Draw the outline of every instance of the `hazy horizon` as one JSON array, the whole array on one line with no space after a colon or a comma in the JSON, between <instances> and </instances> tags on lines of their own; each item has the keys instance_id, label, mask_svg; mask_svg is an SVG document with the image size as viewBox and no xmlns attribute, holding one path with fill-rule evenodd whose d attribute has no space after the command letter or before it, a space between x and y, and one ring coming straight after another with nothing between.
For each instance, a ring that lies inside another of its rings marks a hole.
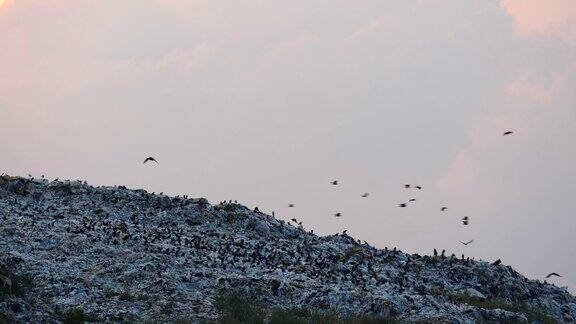
<instances>
[{"instance_id":1,"label":"hazy horizon","mask_svg":"<svg viewBox=\"0 0 576 324\"><path fill-rule=\"evenodd\" d=\"M528 277L541 280L552 271L565 276L552 281L576 291L576 103L576 1L565 0L377 1L226 1L129 0L120 2L0 0L0 173L85 180L94 185L121 185L174 195L208 198L213 203L231 199L287 220L296 217L307 228L324 235L344 231L381 248L395 246L409 253L431 254L434 248L489 261L500 259ZM146 156L154 156L160 164L141 164ZM418 200L407 208L397 208L412 197ZM423 186L423 190L404 189L406 183ZM470 216L470 226L462 226L461 217ZM458 241L476 240L466 247ZM510 129L515 134L501 136Z\"/></svg>"}]
</instances>

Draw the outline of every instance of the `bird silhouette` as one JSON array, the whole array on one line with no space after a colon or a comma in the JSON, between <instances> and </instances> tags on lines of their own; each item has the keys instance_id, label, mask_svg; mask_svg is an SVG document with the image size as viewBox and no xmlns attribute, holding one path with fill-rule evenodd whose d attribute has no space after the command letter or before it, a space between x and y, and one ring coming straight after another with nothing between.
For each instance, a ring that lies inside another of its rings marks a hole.
<instances>
[{"instance_id":1,"label":"bird silhouette","mask_svg":"<svg viewBox=\"0 0 576 324\"><path fill-rule=\"evenodd\" d=\"M333 215L336 217L340 217L343 215L339 212L338 212Z\"/></svg>"},{"instance_id":2,"label":"bird silhouette","mask_svg":"<svg viewBox=\"0 0 576 324\"><path fill-rule=\"evenodd\" d=\"M409 184L405 184L404 187L406 188L410 188L411 185Z\"/></svg>"},{"instance_id":3,"label":"bird silhouette","mask_svg":"<svg viewBox=\"0 0 576 324\"><path fill-rule=\"evenodd\" d=\"M513 131L507 131L503 133L503 137L504 136L510 135L514 133Z\"/></svg>"},{"instance_id":4,"label":"bird silhouette","mask_svg":"<svg viewBox=\"0 0 576 324\"><path fill-rule=\"evenodd\" d=\"M465 217L464 216L462 220L463 224L464 225L468 225L469 223L469 218L470 217L466 216Z\"/></svg>"},{"instance_id":5,"label":"bird silhouette","mask_svg":"<svg viewBox=\"0 0 576 324\"><path fill-rule=\"evenodd\" d=\"M547 279L553 276L562 277L562 276L557 273L554 272L549 274L546 276L546 280Z\"/></svg>"},{"instance_id":6,"label":"bird silhouette","mask_svg":"<svg viewBox=\"0 0 576 324\"><path fill-rule=\"evenodd\" d=\"M369 193L367 192L363 194L362 197L368 197L369 195Z\"/></svg>"},{"instance_id":7,"label":"bird silhouette","mask_svg":"<svg viewBox=\"0 0 576 324\"><path fill-rule=\"evenodd\" d=\"M292 208L293 206L294 208L294 204L289 204L288 207Z\"/></svg>"},{"instance_id":8,"label":"bird silhouette","mask_svg":"<svg viewBox=\"0 0 576 324\"><path fill-rule=\"evenodd\" d=\"M292 222L297 223L297 220L294 218L292 218L291 221L294 221Z\"/></svg>"},{"instance_id":9,"label":"bird silhouette","mask_svg":"<svg viewBox=\"0 0 576 324\"><path fill-rule=\"evenodd\" d=\"M473 242L475 240L471 239L473 240L470 240L466 242L463 242L461 241L459 242L466 246Z\"/></svg>"},{"instance_id":10,"label":"bird silhouette","mask_svg":"<svg viewBox=\"0 0 576 324\"><path fill-rule=\"evenodd\" d=\"M407 204L405 203L400 203L402 204L397 205L402 208L407 207Z\"/></svg>"},{"instance_id":11,"label":"bird silhouette","mask_svg":"<svg viewBox=\"0 0 576 324\"><path fill-rule=\"evenodd\" d=\"M413 198L408 201L410 202L415 202L416 200L417 199Z\"/></svg>"},{"instance_id":12,"label":"bird silhouette","mask_svg":"<svg viewBox=\"0 0 576 324\"><path fill-rule=\"evenodd\" d=\"M445 211L449 208L446 207L443 207L442 206L441 211Z\"/></svg>"},{"instance_id":13,"label":"bird silhouette","mask_svg":"<svg viewBox=\"0 0 576 324\"><path fill-rule=\"evenodd\" d=\"M333 185L338 185L338 181L336 180L335 180L330 183Z\"/></svg>"},{"instance_id":14,"label":"bird silhouette","mask_svg":"<svg viewBox=\"0 0 576 324\"><path fill-rule=\"evenodd\" d=\"M415 186L416 189L420 190L423 188L420 186Z\"/></svg>"},{"instance_id":15,"label":"bird silhouette","mask_svg":"<svg viewBox=\"0 0 576 324\"><path fill-rule=\"evenodd\" d=\"M500 265L502 261L499 259L496 260L496 261L491 264L494 265L496 265L494 266Z\"/></svg>"},{"instance_id":16,"label":"bird silhouette","mask_svg":"<svg viewBox=\"0 0 576 324\"><path fill-rule=\"evenodd\" d=\"M144 161L143 164L144 164L150 161L157 162L155 163L159 164L155 158L151 157L147 157Z\"/></svg>"}]
</instances>

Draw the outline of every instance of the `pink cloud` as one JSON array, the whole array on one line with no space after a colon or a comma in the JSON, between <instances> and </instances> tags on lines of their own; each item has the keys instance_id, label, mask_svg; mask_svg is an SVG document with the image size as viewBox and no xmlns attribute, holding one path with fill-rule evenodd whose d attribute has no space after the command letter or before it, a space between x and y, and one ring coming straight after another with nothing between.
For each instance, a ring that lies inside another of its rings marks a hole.
<instances>
[{"instance_id":1,"label":"pink cloud","mask_svg":"<svg viewBox=\"0 0 576 324\"><path fill-rule=\"evenodd\" d=\"M502 173L501 163L513 165L516 161L514 155L511 157L504 153L510 148L509 140L513 138L516 150L522 150L523 146L541 135L542 127L539 120L542 116L542 107L549 107L554 97L561 96L565 82L561 75L557 75L551 82L545 83L532 73L524 72L513 81L502 89L501 103L487 112L483 117L476 120L471 126L468 144L453 158L446 171L438 180L436 184L443 194L463 200L481 202L486 208L494 204L501 189L501 179L506 175ZM518 138L516 134L509 138L503 138L502 133L508 129L523 135ZM474 188L463 191L462 188ZM496 159L495 156L504 156Z\"/></svg>"},{"instance_id":2,"label":"pink cloud","mask_svg":"<svg viewBox=\"0 0 576 324\"><path fill-rule=\"evenodd\" d=\"M439 178L437 185L444 193L452 195L466 195L471 193L462 193L459 188L466 188L473 185L483 189L474 191L474 195L489 192L495 193L498 189L498 184L492 183L485 178L484 174L494 172L499 169L493 160L494 152L503 152L501 132L511 127L516 131L525 134L526 141L530 140L528 129L539 128L542 111L541 107L549 107L554 98L562 95L570 83L566 80L573 69L569 66L563 71L557 71L550 80L543 79L536 72L528 70L522 72L511 82L503 87L499 106L493 108L471 126L470 141L453 159L444 175ZM576 45L576 0L502 0L501 5L514 19L516 31L520 36L534 36L558 37L571 45ZM491 197L486 196L486 203L490 203ZM492 154L487 154L483 152L492 152Z\"/></svg>"},{"instance_id":3,"label":"pink cloud","mask_svg":"<svg viewBox=\"0 0 576 324\"><path fill-rule=\"evenodd\" d=\"M546 86L542 83L538 81L528 73L524 73L506 87L505 90L507 101L523 103L527 104L538 103L542 104L550 101L553 89L559 81L557 76L556 80L553 80L553 84Z\"/></svg>"},{"instance_id":4,"label":"pink cloud","mask_svg":"<svg viewBox=\"0 0 576 324\"><path fill-rule=\"evenodd\" d=\"M517 32L521 35L533 35L552 36L559 37L565 41L576 45L576 1L572 0L502 0L501 5L513 18L515 22Z\"/></svg>"}]
</instances>

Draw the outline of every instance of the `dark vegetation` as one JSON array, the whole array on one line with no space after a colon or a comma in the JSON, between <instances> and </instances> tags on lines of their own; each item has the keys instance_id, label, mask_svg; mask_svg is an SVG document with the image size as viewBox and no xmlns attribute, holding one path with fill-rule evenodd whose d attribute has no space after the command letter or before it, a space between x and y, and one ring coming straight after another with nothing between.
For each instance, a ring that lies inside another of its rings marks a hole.
<instances>
[{"instance_id":1,"label":"dark vegetation","mask_svg":"<svg viewBox=\"0 0 576 324\"><path fill-rule=\"evenodd\" d=\"M18 274L12 269L4 266L0 266L0 302L2 302L11 295L18 297L24 297L26 293L32 286L32 277L26 274Z\"/></svg>"},{"instance_id":2,"label":"dark vegetation","mask_svg":"<svg viewBox=\"0 0 576 324\"><path fill-rule=\"evenodd\" d=\"M11 299L17 299L30 301L28 296L33 286L33 279L31 275L18 273L13 267L9 267L4 265L0 265L0 304ZM96 322L97 318L94 316L85 314L81 309L70 309L63 312L60 316L61 323L68 324L91 322ZM15 322L14 319L0 311L0 324ZM26 311L17 303L15 302L12 310L15 314L21 311Z\"/></svg>"},{"instance_id":3,"label":"dark vegetation","mask_svg":"<svg viewBox=\"0 0 576 324\"><path fill-rule=\"evenodd\" d=\"M18 274L13 268L2 265L0 265L0 304L11 298L24 298L27 292L32 286L32 277L26 274ZM0 323L7 323L11 322L11 318L0 310ZM12 306L14 307L13 311L16 312L21 311L20 307L17 303Z\"/></svg>"},{"instance_id":4,"label":"dark vegetation","mask_svg":"<svg viewBox=\"0 0 576 324\"><path fill-rule=\"evenodd\" d=\"M558 323L557 321L540 310L523 303L509 303L501 299L497 298L478 299L465 294L460 294L458 295L453 295L449 298L456 304L464 304L490 310L495 309L500 309L516 313L522 313L526 315L529 323L534 323L547 324Z\"/></svg>"},{"instance_id":5,"label":"dark vegetation","mask_svg":"<svg viewBox=\"0 0 576 324\"><path fill-rule=\"evenodd\" d=\"M307 323L330 324L334 323L343 324L370 324L393 323L400 323L399 320L392 318L361 316L342 317L334 313L313 313L308 310L295 308L287 309L269 309L257 302L248 300L237 294L223 294L216 298L214 305L221 315L217 323L230 324L234 323L251 324L263 324L267 318L269 324L294 324ZM512 304L496 298L482 300L463 294L458 295L450 295L449 299L458 304L465 304L476 307L489 310L500 309L512 312L525 314L529 323L538 323L545 324L558 322L540 310L523 303Z\"/></svg>"},{"instance_id":6,"label":"dark vegetation","mask_svg":"<svg viewBox=\"0 0 576 324\"><path fill-rule=\"evenodd\" d=\"M81 309L73 308L74 309L69 309L65 311L64 312L61 316L61 322L64 324L79 324L89 322L96 322L98 321L97 317L94 316L89 314L84 313Z\"/></svg>"},{"instance_id":7,"label":"dark vegetation","mask_svg":"<svg viewBox=\"0 0 576 324\"><path fill-rule=\"evenodd\" d=\"M262 324L266 322L272 324L290 324L309 323L330 324L334 323L343 324L366 324L399 323L399 321L393 318L358 316L343 317L335 313L314 313L305 309L291 308L285 309L275 308L271 309L256 301L247 299L238 294L221 294L214 300L214 305L217 310L221 314L217 322L224 324ZM540 310L523 303L510 303L498 298L479 299L465 294L450 294L439 289L438 293L447 296L453 303L464 304L488 310L500 309L512 312L525 314L530 324L535 322L545 324L558 322ZM0 303L5 301L9 298L25 298L33 285L32 277L26 274L20 274L6 266L0 266ZM74 308L63 311L60 316L61 323L68 324L95 322L99 320L93 315L84 313L81 309ZM118 296L121 301L133 301L135 297L125 291ZM0 312L0 324L12 322L10 317ZM171 315L173 305L167 305L162 310L163 315ZM348 259L359 252L351 249L342 257ZM186 323L185 319L177 322Z\"/></svg>"},{"instance_id":8,"label":"dark vegetation","mask_svg":"<svg viewBox=\"0 0 576 324\"><path fill-rule=\"evenodd\" d=\"M248 300L236 294L224 294L217 297L214 303L215 308L221 313L218 323L227 324L239 323L246 324L263 324L267 318L269 324L294 324L307 323L330 324L376 324L399 323L392 318L386 318L380 317L376 318L364 316L343 317L333 313L313 313L307 310L295 308L287 309L268 309L258 302Z\"/></svg>"}]
</instances>

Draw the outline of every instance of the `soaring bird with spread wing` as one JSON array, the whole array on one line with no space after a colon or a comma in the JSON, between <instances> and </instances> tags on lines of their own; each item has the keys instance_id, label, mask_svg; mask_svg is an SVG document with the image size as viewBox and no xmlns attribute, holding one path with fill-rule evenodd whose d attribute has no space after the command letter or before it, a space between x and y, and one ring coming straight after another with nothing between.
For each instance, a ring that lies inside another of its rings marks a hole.
<instances>
[{"instance_id":1,"label":"soaring bird with spread wing","mask_svg":"<svg viewBox=\"0 0 576 324\"><path fill-rule=\"evenodd\" d=\"M159 164L155 158L151 157L147 157L144 161L143 164L145 164L150 161L157 162L155 163Z\"/></svg>"}]
</instances>

